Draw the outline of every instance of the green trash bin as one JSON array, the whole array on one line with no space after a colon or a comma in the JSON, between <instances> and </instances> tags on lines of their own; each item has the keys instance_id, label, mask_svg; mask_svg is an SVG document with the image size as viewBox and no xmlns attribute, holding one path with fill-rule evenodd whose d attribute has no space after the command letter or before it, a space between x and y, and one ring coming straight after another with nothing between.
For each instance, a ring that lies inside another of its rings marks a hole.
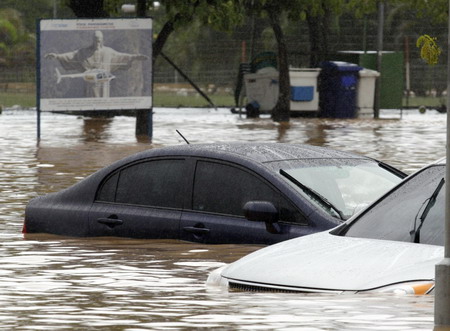
<instances>
[{"instance_id":1,"label":"green trash bin","mask_svg":"<svg viewBox=\"0 0 450 331\"><path fill-rule=\"evenodd\" d=\"M404 57L403 52L396 52L384 51L381 58L380 81L380 109L399 109L403 106L404 76ZM377 51L342 51L337 54L337 59L343 61L355 63L364 68L368 69L377 70Z\"/></svg>"}]
</instances>

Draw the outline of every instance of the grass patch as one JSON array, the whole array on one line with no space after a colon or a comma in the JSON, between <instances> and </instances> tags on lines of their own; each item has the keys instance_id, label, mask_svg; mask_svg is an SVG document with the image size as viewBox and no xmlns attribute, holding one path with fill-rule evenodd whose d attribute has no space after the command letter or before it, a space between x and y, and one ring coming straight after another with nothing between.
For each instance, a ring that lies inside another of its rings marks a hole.
<instances>
[{"instance_id":1,"label":"grass patch","mask_svg":"<svg viewBox=\"0 0 450 331\"><path fill-rule=\"evenodd\" d=\"M412 108L417 108L421 106L434 107L439 107L446 104L446 98L444 97L422 97L418 96L420 97L410 97L408 101L406 98L403 98L403 106L406 107L408 106L409 108L414 107Z\"/></svg>"},{"instance_id":2,"label":"grass patch","mask_svg":"<svg viewBox=\"0 0 450 331\"><path fill-rule=\"evenodd\" d=\"M198 93L186 95L179 95L175 93L163 92L154 92L154 98L153 103L155 107L211 107L208 101ZM207 95L216 107L234 107L234 97L230 95L219 94Z\"/></svg>"},{"instance_id":3,"label":"grass patch","mask_svg":"<svg viewBox=\"0 0 450 331\"><path fill-rule=\"evenodd\" d=\"M210 106L207 100L197 93L190 93L186 95L181 95L171 92L167 92L155 91L153 103L154 107L170 107L174 108L181 107L210 107ZM8 92L0 91L0 106L5 107L11 107L15 105L18 105L24 108L36 107L36 96L34 92ZM410 97L407 104L406 98L403 99L403 107L416 108L421 106L434 107L439 107L446 103L446 98L440 97ZM228 107L230 108L235 106L233 95L222 93L215 93L208 96L217 107Z\"/></svg>"},{"instance_id":4,"label":"grass patch","mask_svg":"<svg viewBox=\"0 0 450 331\"><path fill-rule=\"evenodd\" d=\"M175 108L180 107L210 107L210 106L207 100L198 94L186 95L178 95L175 93L157 92L154 94L153 107L171 107ZM0 91L0 106L5 107L11 107L15 105L19 105L24 108L36 107L36 96L33 92L21 93L16 93ZM225 95L216 94L208 96L217 107L234 107L234 97L230 95Z\"/></svg>"},{"instance_id":5,"label":"grass patch","mask_svg":"<svg viewBox=\"0 0 450 331\"><path fill-rule=\"evenodd\" d=\"M11 107L17 105L21 106L23 108L28 108L35 107L36 105L36 97L35 93L8 92L0 92L0 106L5 107Z\"/></svg>"}]
</instances>

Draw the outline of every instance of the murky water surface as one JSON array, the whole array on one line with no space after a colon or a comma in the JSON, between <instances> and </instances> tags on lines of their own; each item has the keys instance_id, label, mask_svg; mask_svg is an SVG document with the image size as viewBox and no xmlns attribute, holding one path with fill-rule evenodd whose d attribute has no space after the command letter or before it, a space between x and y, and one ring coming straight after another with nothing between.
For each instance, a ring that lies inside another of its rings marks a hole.
<instances>
[{"instance_id":1,"label":"murky water surface","mask_svg":"<svg viewBox=\"0 0 450 331\"><path fill-rule=\"evenodd\" d=\"M226 292L204 286L208 272L259 248L255 246L222 245L210 246L173 241L135 240L110 238L82 239L43 236L24 240L21 233L24 208L29 199L38 195L59 190L78 181L94 171L118 159L140 150L184 143L174 130L180 130L191 143L229 141L259 141L304 143L331 147L360 153L386 161L406 171L411 172L445 155L446 116L430 111L423 116L416 111L406 111L400 119L398 110L383 114L382 120L293 119L288 126L277 124L266 118L250 120L232 114L227 110L183 109L154 109L154 138L151 144L135 141L135 118L91 119L58 114L42 114L42 141L36 144L36 114L32 111L5 111L0 116L0 262L0 328L7 330L105 329L110 330L188 330L201 329L246 330L290 329L303 330L430 330L433 326L433 296L332 295Z\"/></svg>"}]
</instances>

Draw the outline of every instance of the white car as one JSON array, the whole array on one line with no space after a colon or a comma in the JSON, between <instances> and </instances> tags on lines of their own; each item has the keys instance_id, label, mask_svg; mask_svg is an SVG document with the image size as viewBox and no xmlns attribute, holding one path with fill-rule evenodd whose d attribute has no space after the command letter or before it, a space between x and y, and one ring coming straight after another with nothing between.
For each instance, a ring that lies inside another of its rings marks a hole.
<instances>
[{"instance_id":1,"label":"white car","mask_svg":"<svg viewBox=\"0 0 450 331\"><path fill-rule=\"evenodd\" d=\"M444 213L445 191L444 187L445 160L441 160L424 168L410 176L366 209L335 229L290 240L261 249L214 271L210 275L206 284L225 286L231 289L259 291L332 292L362 292L371 291L419 294L431 293L434 289L435 265L444 258Z\"/></svg>"}]
</instances>

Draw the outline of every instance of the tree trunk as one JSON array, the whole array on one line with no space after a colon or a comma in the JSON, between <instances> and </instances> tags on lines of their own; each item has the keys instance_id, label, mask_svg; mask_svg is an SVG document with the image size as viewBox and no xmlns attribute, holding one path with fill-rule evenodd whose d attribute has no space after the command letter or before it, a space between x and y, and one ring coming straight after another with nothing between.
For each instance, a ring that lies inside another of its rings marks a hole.
<instances>
[{"instance_id":1,"label":"tree trunk","mask_svg":"<svg viewBox=\"0 0 450 331\"><path fill-rule=\"evenodd\" d=\"M147 1L148 0L137 0L137 4L136 13L137 17L146 17Z\"/></svg>"},{"instance_id":2,"label":"tree trunk","mask_svg":"<svg viewBox=\"0 0 450 331\"><path fill-rule=\"evenodd\" d=\"M318 22L318 17L316 16L312 17L311 15L307 14L307 20L309 32L310 50L310 67L317 67L320 62L321 62L320 57L321 59L320 52L320 43L321 45L320 38Z\"/></svg>"},{"instance_id":3,"label":"tree trunk","mask_svg":"<svg viewBox=\"0 0 450 331\"><path fill-rule=\"evenodd\" d=\"M103 0L70 0L68 7L73 11L76 16L80 18L94 18L98 17L100 18L105 17L109 17L108 13L104 11L103 6Z\"/></svg>"},{"instance_id":4,"label":"tree trunk","mask_svg":"<svg viewBox=\"0 0 450 331\"><path fill-rule=\"evenodd\" d=\"M307 13L307 19L309 31L310 49L310 67L316 67L323 61L328 60L329 51L328 48L328 44L329 42L328 37L330 33L330 10L325 7L324 10L325 14L320 16L313 16Z\"/></svg>"},{"instance_id":5,"label":"tree trunk","mask_svg":"<svg viewBox=\"0 0 450 331\"><path fill-rule=\"evenodd\" d=\"M289 122L290 116L290 82L287 49L284 35L279 22L279 12L272 7L267 10L277 43L278 47L278 59L279 81L279 98L272 112L272 119L277 122Z\"/></svg>"}]
</instances>

